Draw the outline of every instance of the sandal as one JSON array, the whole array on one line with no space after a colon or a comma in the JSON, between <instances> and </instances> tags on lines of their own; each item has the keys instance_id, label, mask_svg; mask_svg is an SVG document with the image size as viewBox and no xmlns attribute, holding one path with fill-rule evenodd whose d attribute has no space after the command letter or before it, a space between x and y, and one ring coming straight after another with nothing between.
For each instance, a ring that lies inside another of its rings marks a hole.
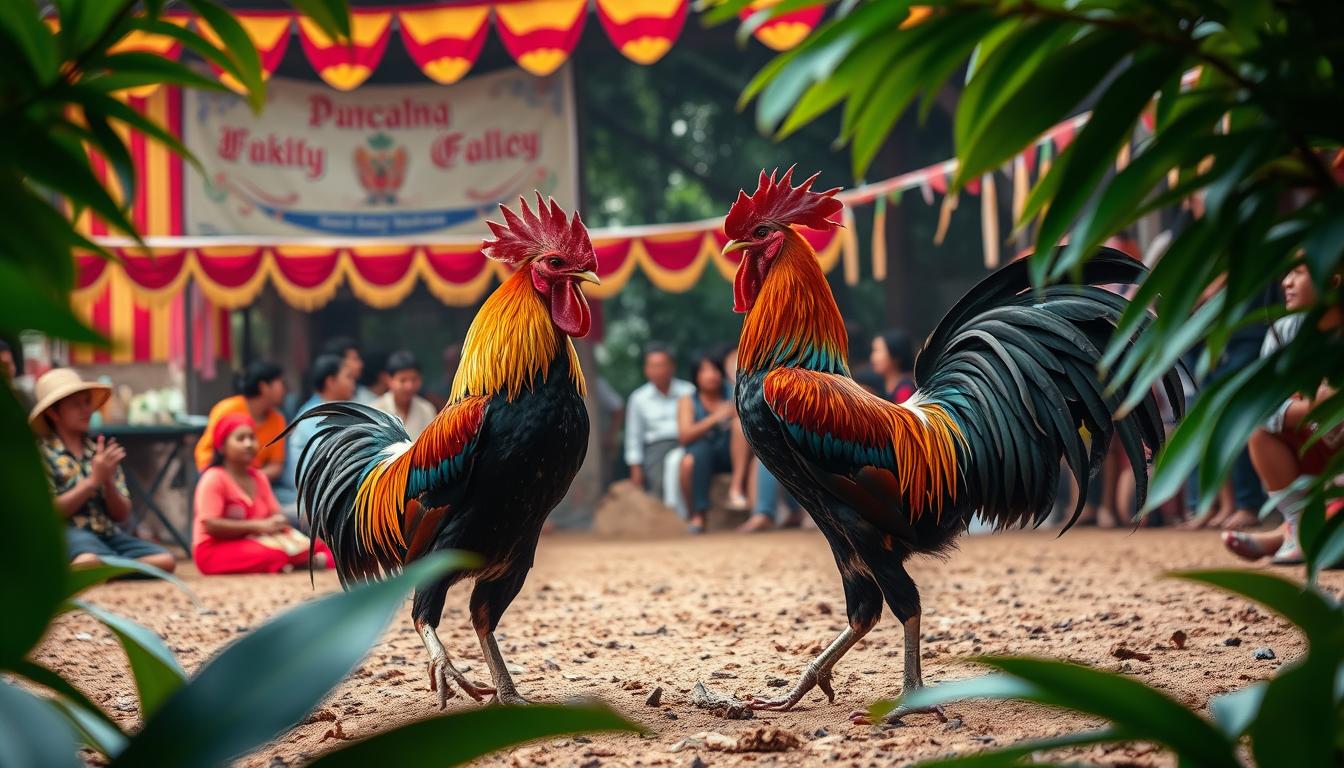
<instances>
[{"instance_id":1,"label":"sandal","mask_svg":"<svg viewBox=\"0 0 1344 768\"><path fill-rule=\"evenodd\" d=\"M1221 527L1225 530L1232 531L1248 529L1259 525L1259 518L1253 513L1244 509L1237 509L1230 515L1226 519L1221 522Z\"/></svg>"},{"instance_id":2,"label":"sandal","mask_svg":"<svg viewBox=\"0 0 1344 768\"><path fill-rule=\"evenodd\" d=\"M1236 531L1226 531L1221 534L1221 539L1225 547L1234 554L1247 561L1256 561L1275 554L1282 546L1272 549L1267 547L1260 542L1257 535Z\"/></svg>"},{"instance_id":3,"label":"sandal","mask_svg":"<svg viewBox=\"0 0 1344 768\"><path fill-rule=\"evenodd\" d=\"M726 505L726 509L730 511L745 511L751 508L750 501L746 496L738 493L730 493Z\"/></svg>"},{"instance_id":4,"label":"sandal","mask_svg":"<svg viewBox=\"0 0 1344 768\"><path fill-rule=\"evenodd\" d=\"M774 527L774 522L768 515L757 513L752 515L749 519L737 527L736 531L740 533L755 533L769 530Z\"/></svg>"}]
</instances>

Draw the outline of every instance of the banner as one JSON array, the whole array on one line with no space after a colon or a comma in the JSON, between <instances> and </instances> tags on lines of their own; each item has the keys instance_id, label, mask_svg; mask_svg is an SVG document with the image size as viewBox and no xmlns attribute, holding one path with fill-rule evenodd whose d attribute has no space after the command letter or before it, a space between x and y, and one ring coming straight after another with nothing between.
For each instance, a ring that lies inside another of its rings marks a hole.
<instances>
[{"instance_id":1,"label":"banner","mask_svg":"<svg viewBox=\"0 0 1344 768\"><path fill-rule=\"evenodd\" d=\"M345 93L322 84L271 78L264 113L255 116L242 100L230 94L189 91L185 94L183 141L203 164L205 176L188 167L185 227L189 235L353 236L386 237L487 234L483 219L496 214L498 204L538 189L571 209L577 201L577 183L573 91L568 69L542 79L513 69L466 79L450 88L436 85L367 86Z\"/></svg>"}]
</instances>

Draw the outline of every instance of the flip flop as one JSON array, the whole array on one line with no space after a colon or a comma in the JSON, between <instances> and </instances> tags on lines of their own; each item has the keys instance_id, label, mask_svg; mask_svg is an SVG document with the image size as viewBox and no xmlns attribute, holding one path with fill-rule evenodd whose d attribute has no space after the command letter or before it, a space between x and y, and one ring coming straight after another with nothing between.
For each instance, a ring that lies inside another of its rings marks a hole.
<instances>
[{"instance_id":1,"label":"flip flop","mask_svg":"<svg viewBox=\"0 0 1344 768\"><path fill-rule=\"evenodd\" d=\"M1275 554L1278 549L1272 550L1259 543L1253 535L1237 531L1226 531L1221 534L1221 539L1225 547L1234 554L1245 560L1256 561Z\"/></svg>"}]
</instances>

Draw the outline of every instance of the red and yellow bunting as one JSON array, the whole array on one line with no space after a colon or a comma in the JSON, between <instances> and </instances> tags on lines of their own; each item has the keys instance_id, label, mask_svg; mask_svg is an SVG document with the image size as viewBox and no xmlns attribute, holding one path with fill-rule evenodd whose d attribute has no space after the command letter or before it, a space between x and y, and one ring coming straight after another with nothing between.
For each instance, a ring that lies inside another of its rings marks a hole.
<instances>
[{"instance_id":1,"label":"red and yellow bunting","mask_svg":"<svg viewBox=\"0 0 1344 768\"><path fill-rule=\"evenodd\" d=\"M234 13L235 18L243 28L259 54L263 80L268 79L280 64L288 48L294 15L285 11L245 11ZM217 46L224 45L212 27L202 19L196 19L197 31L208 41ZM225 85L238 92L243 92L243 86L231 75L223 71L211 61L211 68Z\"/></svg>"},{"instance_id":2,"label":"red and yellow bunting","mask_svg":"<svg viewBox=\"0 0 1344 768\"><path fill-rule=\"evenodd\" d=\"M335 42L307 17L299 17L300 40L307 58L320 77L332 87L342 91L355 89L367 79L382 60L390 35L393 15L390 11L354 11L351 15L351 39L347 45Z\"/></svg>"},{"instance_id":3,"label":"red and yellow bunting","mask_svg":"<svg viewBox=\"0 0 1344 768\"><path fill-rule=\"evenodd\" d=\"M653 64L667 53L680 35L687 15L688 0L597 0L596 7L599 20L612 43L629 59L643 65Z\"/></svg>"},{"instance_id":4,"label":"red and yellow bunting","mask_svg":"<svg viewBox=\"0 0 1344 768\"><path fill-rule=\"evenodd\" d=\"M523 0L512 3L495 5L496 25L503 45L521 68L537 76L548 76L565 63L581 37L587 14L587 0Z\"/></svg>"},{"instance_id":5,"label":"red and yellow bunting","mask_svg":"<svg viewBox=\"0 0 1344 768\"><path fill-rule=\"evenodd\" d=\"M399 11L397 15L402 41L411 57L428 78L442 84L451 84L461 79L473 66L485 43L490 4L450 6Z\"/></svg>"},{"instance_id":6,"label":"red and yellow bunting","mask_svg":"<svg viewBox=\"0 0 1344 768\"><path fill-rule=\"evenodd\" d=\"M805 39L819 23L825 11L825 4L821 4L778 15L770 19L755 29L753 33L757 40L776 51L785 51L791 49ZM758 12L777 4L781 0L757 0L739 12L740 17L744 20Z\"/></svg>"}]
</instances>

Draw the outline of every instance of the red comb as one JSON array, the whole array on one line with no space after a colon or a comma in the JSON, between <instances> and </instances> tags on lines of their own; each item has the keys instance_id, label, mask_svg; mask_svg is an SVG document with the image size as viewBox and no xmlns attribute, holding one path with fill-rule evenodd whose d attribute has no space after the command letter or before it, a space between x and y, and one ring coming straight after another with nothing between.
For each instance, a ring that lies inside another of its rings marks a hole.
<instances>
[{"instance_id":1,"label":"red comb","mask_svg":"<svg viewBox=\"0 0 1344 768\"><path fill-rule=\"evenodd\" d=\"M516 266L549 253L567 254L582 260L592 253L592 245L586 228L576 211L571 221L563 209L551 198L543 201L540 192L536 192L537 212L533 212L524 197L519 198L521 216L500 203L500 210L505 221L503 225L490 220L486 222L496 239L483 241L482 250L487 256L512 266Z\"/></svg>"},{"instance_id":2,"label":"red comb","mask_svg":"<svg viewBox=\"0 0 1344 768\"><path fill-rule=\"evenodd\" d=\"M757 190L750 196L741 190L725 221L725 231L731 239L745 239L759 223L769 222L786 225L801 225L817 230L825 230L839 226L829 218L844 207L833 195L841 189L837 187L821 192L814 192L809 189L820 173L813 174L796 187L791 186L791 176L796 166L792 166L776 181L774 170L767 178L765 171L761 171Z\"/></svg>"}]
</instances>

